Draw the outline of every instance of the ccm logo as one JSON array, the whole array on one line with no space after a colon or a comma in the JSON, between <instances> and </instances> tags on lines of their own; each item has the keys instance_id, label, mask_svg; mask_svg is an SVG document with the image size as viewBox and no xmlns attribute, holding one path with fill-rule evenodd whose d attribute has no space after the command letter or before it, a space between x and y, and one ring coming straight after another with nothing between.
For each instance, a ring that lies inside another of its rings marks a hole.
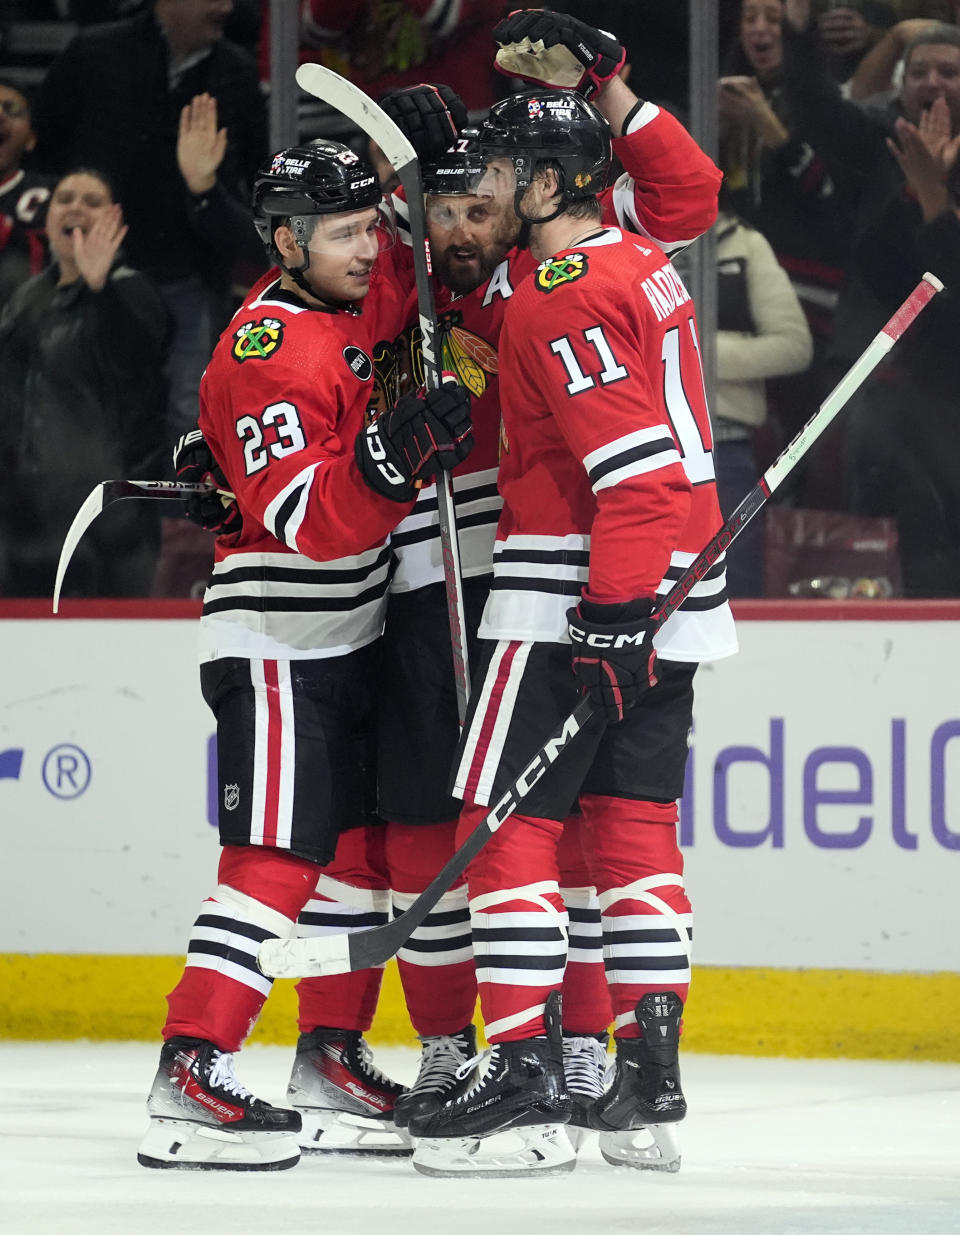
<instances>
[{"instance_id":1,"label":"ccm logo","mask_svg":"<svg viewBox=\"0 0 960 1235\"><path fill-rule=\"evenodd\" d=\"M573 641L597 649L617 649L632 646L642 646L645 636L643 631L632 634L624 633L616 635L594 633L588 634L583 630L572 625L568 628L570 636Z\"/></svg>"},{"instance_id":2,"label":"ccm logo","mask_svg":"<svg viewBox=\"0 0 960 1235\"><path fill-rule=\"evenodd\" d=\"M377 429L376 423L372 423L366 430L366 439L369 452L371 457L377 465L378 470L391 485L402 485L406 483L404 476L386 458L386 451Z\"/></svg>"}]
</instances>

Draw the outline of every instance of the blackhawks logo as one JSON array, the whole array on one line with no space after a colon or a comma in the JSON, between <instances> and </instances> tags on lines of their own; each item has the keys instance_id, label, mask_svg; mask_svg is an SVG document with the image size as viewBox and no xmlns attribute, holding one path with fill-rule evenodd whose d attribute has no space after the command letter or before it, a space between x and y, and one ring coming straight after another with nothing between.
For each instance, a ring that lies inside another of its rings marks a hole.
<instances>
[{"instance_id":1,"label":"blackhawks logo","mask_svg":"<svg viewBox=\"0 0 960 1235\"><path fill-rule=\"evenodd\" d=\"M488 375L498 374L498 356L492 345L480 336L462 326L463 314L454 309L442 315L439 323L442 340L441 367L444 371L455 373L458 379L467 389L473 397L480 397L486 390ZM421 337L419 327L415 327L412 333L412 346L414 377L417 385L422 385L424 380L420 342Z\"/></svg>"},{"instance_id":2,"label":"blackhawks logo","mask_svg":"<svg viewBox=\"0 0 960 1235\"><path fill-rule=\"evenodd\" d=\"M584 276L588 270L587 256L582 253L574 253L564 257L548 259L537 268L535 279L536 285L541 291L548 293L565 284L571 283Z\"/></svg>"},{"instance_id":3,"label":"blackhawks logo","mask_svg":"<svg viewBox=\"0 0 960 1235\"><path fill-rule=\"evenodd\" d=\"M266 359L278 349L282 342L284 323L275 318L265 318L258 322L246 322L234 333L233 357L240 363L250 359Z\"/></svg>"}]
</instances>

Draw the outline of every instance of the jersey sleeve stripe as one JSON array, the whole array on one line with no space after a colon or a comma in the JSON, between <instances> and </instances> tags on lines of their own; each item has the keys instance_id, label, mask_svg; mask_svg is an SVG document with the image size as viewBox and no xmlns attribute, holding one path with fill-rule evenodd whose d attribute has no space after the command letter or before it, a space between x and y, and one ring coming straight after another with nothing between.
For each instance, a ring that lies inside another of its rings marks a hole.
<instances>
[{"instance_id":1,"label":"jersey sleeve stripe","mask_svg":"<svg viewBox=\"0 0 960 1235\"><path fill-rule=\"evenodd\" d=\"M652 241L670 258L689 246L698 237L694 236L684 239L663 240L651 234L649 230L643 226L636 212L634 190L634 181L625 173L617 179L612 192L612 200L617 219L621 227L630 232L643 236Z\"/></svg>"},{"instance_id":2,"label":"jersey sleeve stripe","mask_svg":"<svg viewBox=\"0 0 960 1235\"><path fill-rule=\"evenodd\" d=\"M317 462L302 471L278 493L265 509L264 524L274 537L295 551L299 551L297 536L304 519L311 485L319 462Z\"/></svg>"},{"instance_id":3,"label":"jersey sleeve stripe","mask_svg":"<svg viewBox=\"0 0 960 1235\"><path fill-rule=\"evenodd\" d=\"M587 455L584 462L594 493L618 484L632 476L644 474L682 462L674 439L667 426L659 425L624 436Z\"/></svg>"},{"instance_id":4,"label":"jersey sleeve stripe","mask_svg":"<svg viewBox=\"0 0 960 1235\"><path fill-rule=\"evenodd\" d=\"M660 107L649 101L638 100L625 119L622 126L622 135L627 136L637 132L655 119L660 113Z\"/></svg>"}]
</instances>

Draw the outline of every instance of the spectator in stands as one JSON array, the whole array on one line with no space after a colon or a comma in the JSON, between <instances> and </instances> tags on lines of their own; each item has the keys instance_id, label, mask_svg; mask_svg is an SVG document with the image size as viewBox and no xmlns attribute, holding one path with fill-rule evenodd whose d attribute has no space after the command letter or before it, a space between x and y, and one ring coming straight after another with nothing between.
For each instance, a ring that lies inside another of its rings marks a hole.
<instances>
[{"instance_id":1,"label":"spectator in stands","mask_svg":"<svg viewBox=\"0 0 960 1235\"><path fill-rule=\"evenodd\" d=\"M896 20L896 15L888 0L821 0L817 22L818 33L831 73L839 83L847 83L864 57Z\"/></svg>"},{"instance_id":2,"label":"spectator in stands","mask_svg":"<svg viewBox=\"0 0 960 1235\"><path fill-rule=\"evenodd\" d=\"M714 453L719 501L724 517L728 517L757 482L759 471L754 435L767 419L766 379L804 372L813 358L813 341L803 310L789 279L763 235L724 209L724 193L721 189L721 212L715 225L718 286L716 351L717 377L713 405ZM764 595L764 521L762 511L745 528L727 557L727 587L730 598L757 597Z\"/></svg>"},{"instance_id":3,"label":"spectator in stands","mask_svg":"<svg viewBox=\"0 0 960 1235\"><path fill-rule=\"evenodd\" d=\"M36 142L31 119L29 100L20 88L11 82L0 79L0 309L5 304L16 287L43 268L47 260L46 243L43 229L46 204L50 194L50 179L21 166L25 156L32 151Z\"/></svg>"},{"instance_id":4,"label":"spectator in stands","mask_svg":"<svg viewBox=\"0 0 960 1235\"><path fill-rule=\"evenodd\" d=\"M246 204L252 176L266 154L266 111L253 58L223 38L224 25L233 7L232 0L154 0L146 10L120 22L83 29L52 64L45 79L37 106L38 153L45 166L60 170L77 163L101 168L117 183L130 229L125 248L133 265L153 277L176 323L169 360L171 416L166 435L171 440L196 423L198 381L232 307L229 293L235 264L243 258L263 270L254 229L238 226L236 203ZM194 193L179 171L175 152L182 108L201 94L215 98L225 135L224 155L212 185Z\"/></svg>"},{"instance_id":5,"label":"spectator in stands","mask_svg":"<svg viewBox=\"0 0 960 1235\"><path fill-rule=\"evenodd\" d=\"M108 182L99 173L83 170L67 174L54 188L46 220L53 265L16 289L0 320L0 453L4 482L0 490L0 595L51 596L62 542L77 509L95 484L106 479L149 476L155 471L160 451L166 454L163 413L166 389L161 372L169 321L163 303L149 280L120 263L117 255L127 230ZM156 518L139 503L129 501L104 514L81 544L66 581L64 595L147 595L156 551Z\"/></svg>"},{"instance_id":6,"label":"spectator in stands","mask_svg":"<svg viewBox=\"0 0 960 1235\"><path fill-rule=\"evenodd\" d=\"M852 232L853 214L842 166L828 168L818 147L796 125L782 89L782 36L783 0L743 0L739 35L719 83L720 160L732 210L764 235L788 275L808 319L815 345L814 360L802 377L770 382L770 391L787 439L793 436L832 387L835 378L826 361L837 293ZM821 493L836 488L831 461L821 453L799 481L808 487L803 500L816 504L825 500Z\"/></svg>"},{"instance_id":7,"label":"spectator in stands","mask_svg":"<svg viewBox=\"0 0 960 1235\"><path fill-rule=\"evenodd\" d=\"M935 20L954 24L960 12L960 4L954 5L952 0L927 0L926 4L919 1L911 7L924 11L898 22L888 30L861 61L850 82L849 96L859 102L869 102L876 105L886 105L894 100L898 86L897 76L902 70L902 62L905 48Z\"/></svg>"},{"instance_id":8,"label":"spectator in stands","mask_svg":"<svg viewBox=\"0 0 960 1235\"><path fill-rule=\"evenodd\" d=\"M809 0L786 0L784 87L807 132L835 159L844 159L859 178L858 219L846 277L838 306L832 348L846 369L922 277L931 236L948 245L953 236L952 205L944 176L953 170L960 138L960 27L933 23L920 32L905 49L903 83L896 100L884 114L869 112L841 96L823 67L811 28ZM893 353L881 381L872 382L848 408L851 504L856 513L897 515L905 595L960 595L960 416L959 412L958 318L955 293L937 297Z\"/></svg>"}]
</instances>

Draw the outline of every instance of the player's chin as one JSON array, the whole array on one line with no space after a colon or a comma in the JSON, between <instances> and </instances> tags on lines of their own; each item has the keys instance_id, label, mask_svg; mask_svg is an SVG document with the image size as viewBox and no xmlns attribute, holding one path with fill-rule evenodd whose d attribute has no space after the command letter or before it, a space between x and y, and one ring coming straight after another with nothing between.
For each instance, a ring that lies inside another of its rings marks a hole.
<instances>
[{"instance_id":1,"label":"player's chin","mask_svg":"<svg viewBox=\"0 0 960 1235\"><path fill-rule=\"evenodd\" d=\"M344 287L344 293L343 298L349 300L362 298L367 295L369 290L373 271L349 273L343 281Z\"/></svg>"}]
</instances>

